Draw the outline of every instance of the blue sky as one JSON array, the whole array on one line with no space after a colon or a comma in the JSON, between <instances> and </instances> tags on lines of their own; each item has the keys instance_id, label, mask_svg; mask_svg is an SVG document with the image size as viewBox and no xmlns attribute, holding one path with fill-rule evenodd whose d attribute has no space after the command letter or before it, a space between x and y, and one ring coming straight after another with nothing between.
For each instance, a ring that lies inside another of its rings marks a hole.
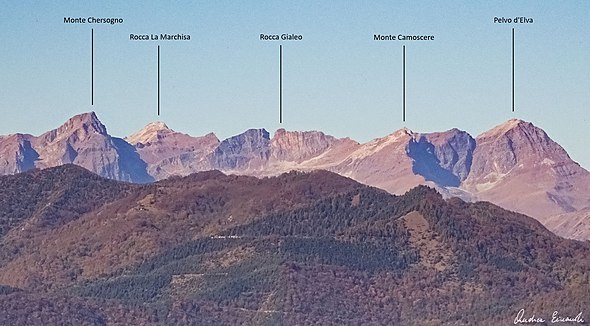
<instances>
[{"instance_id":1,"label":"blue sky","mask_svg":"<svg viewBox=\"0 0 590 326\"><path fill-rule=\"evenodd\" d=\"M199 136L213 131L222 139L251 128L302 130L320 130L338 137L350 137L362 142L386 135L402 127L422 132L439 131L456 127L475 135L511 118L521 118L540 126L586 168L590 168L590 46L590 1L504 1L486 2L464 1L344 1L334 2L302 1L287 3L280 1L132 1L57 1L51 4L39 1L10 1L0 13L0 27L3 32L0 50L1 71L0 76L0 134L23 132L38 134L58 126L71 116L80 112L95 111L113 136L125 136L156 120L164 121L173 129ZM191 42L129 42L129 33L182 33L191 35ZM374 33L435 35L434 42L374 42ZM123 17L122 25L67 25L62 22L64 17ZM516 113L511 112L511 27L516 28ZM258 39L260 33L296 33L305 36L301 42L263 42ZM161 117L156 116L156 46L161 45ZM280 43L283 47L283 123L279 124L278 56ZM406 45L407 121L402 123L402 45ZM90 28L95 34L94 106L90 105ZM535 23L526 25L493 24L493 16L524 16L533 18Z\"/></svg>"}]
</instances>

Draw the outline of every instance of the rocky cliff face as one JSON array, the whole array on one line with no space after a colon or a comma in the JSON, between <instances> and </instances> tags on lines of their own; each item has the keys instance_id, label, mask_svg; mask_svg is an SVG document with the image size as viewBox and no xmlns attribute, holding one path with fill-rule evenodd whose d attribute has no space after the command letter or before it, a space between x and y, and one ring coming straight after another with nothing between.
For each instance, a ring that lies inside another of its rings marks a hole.
<instances>
[{"instance_id":1,"label":"rocky cliff face","mask_svg":"<svg viewBox=\"0 0 590 326\"><path fill-rule=\"evenodd\" d=\"M587 207L590 203L590 173L571 160L565 150L555 142L541 129L528 122L513 119L482 134L476 138L477 146L474 152L471 172L462 185L464 189L475 194L478 199L490 201L505 207L543 220L548 217L556 214L575 211Z\"/></svg>"},{"instance_id":2,"label":"rocky cliff face","mask_svg":"<svg viewBox=\"0 0 590 326\"><path fill-rule=\"evenodd\" d=\"M238 170L251 171L259 170L269 158L271 153L269 132L264 129L251 129L239 135L227 139L221 142L217 148L209 155L208 159L211 167L217 169L224 171L234 171Z\"/></svg>"},{"instance_id":3,"label":"rocky cliff face","mask_svg":"<svg viewBox=\"0 0 590 326\"><path fill-rule=\"evenodd\" d=\"M477 137L477 149L474 155L474 160L469 181L474 180L488 182L496 182L514 169L530 169L541 165L548 166L561 162L572 161L563 148L549 138L543 130L530 123L519 120L513 119L482 134Z\"/></svg>"},{"instance_id":4,"label":"rocky cliff face","mask_svg":"<svg viewBox=\"0 0 590 326\"><path fill-rule=\"evenodd\" d=\"M416 185L423 184L434 186L445 196L458 196L467 200L488 200L510 209L536 217L541 221L556 214L575 211L590 206L590 178L588 172L571 160L563 148L549 138L545 132L530 123L519 120L510 120L479 136L475 139L465 132L457 129L436 133L419 134L406 129L399 130L386 137L380 138L364 144L359 144L348 139L337 139L319 132L291 132L280 128L270 139L267 130L249 130L242 134L223 141L208 154L205 162L185 152L176 161L193 162L185 165L181 175L211 168L233 173L259 175L274 175L293 170L308 171L318 169L326 169L396 194L402 194ZM157 163L159 170L166 164Z\"/></svg>"},{"instance_id":5,"label":"rocky cliff face","mask_svg":"<svg viewBox=\"0 0 590 326\"><path fill-rule=\"evenodd\" d=\"M213 132L201 137L193 137L189 135L172 130L165 124L161 122L157 122L149 124L141 130L125 139L129 143L134 145L142 160L146 162L148 166L148 173L158 180L167 178L174 175L187 175L198 171L202 171L210 169L209 163L207 157L219 144L219 140Z\"/></svg>"},{"instance_id":6,"label":"rocky cliff face","mask_svg":"<svg viewBox=\"0 0 590 326\"><path fill-rule=\"evenodd\" d=\"M426 180L434 182L435 184L447 187L459 187L462 181L466 179L470 172L472 162L473 152L475 148L475 140L467 133L457 129L453 129L446 132L432 133L428 134L418 135L411 140L408 147L408 155L414 160L413 173L424 176Z\"/></svg>"},{"instance_id":7,"label":"rocky cliff face","mask_svg":"<svg viewBox=\"0 0 590 326\"><path fill-rule=\"evenodd\" d=\"M528 122L512 119L474 138L467 133L457 129L435 133L417 133L404 128L384 137L361 144L347 138L338 139L318 131L299 132L280 129L271 137L265 129L250 129L241 134L221 141L212 133L198 138L172 130L162 122L151 123L138 132L124 139L112 137L93 112L74 116L62 126L37 137L20 134L0 137L0 174L12 174L32 169L74 163L105 177L134 182L145 182L214 169L229 173L268 176L276 175L293 170L308 171L322 169L338 173L366 184L384 189L395 194L402 194L420 184L433 186L446 197L457 196L467 200L485 200L537 218L542 222L554 215L582 210L590 206L590 173L571 160L565 150L551 139L543 130Z\"/></svg>"},{"instance_id":8,"label":"rocky cliff face","mask_svg":"<svg viewBox=\"0 0 590 326\"><path fill-rule=\"evenodd\" d=\"M37 148L40 157L36 164L37 167L43 168L57 166L72 163L79 165L106 177L113 178L120 176L120 172L117 166L117 152L114 144L104 125L98 119L94 113L85 113L71 118L64 124L58 128L45 133L33 140L33 147Z\"/></svg>"},{"instance_id":9,"label":"rocky cliff face","mask_svg":"<svg viewBox=\"0 0 590 326\"><path fill-rule=\"evenodd\" d=\"M94 112L77 115L73 117L60 127L36 137L28 135L16 135L3 138L2 143L2 153L3 171L21 172L36 168L47 168L72 163L83 167L101 176L113 179L135 182L149 182L154 179L146 173L146 164L139 157L133 147L120 139L112 137L108 134L106 128L98 119Z\"/></svg>"},{"instance_id":10,"label":"rocky cliff face","mask_svg":"<svg viewBox=\"0 0 590 326\"><path fill-rule=\"evenodd\" d=\"M411 131L407 129L401 129L385 137L377 139L361 145L349 154L331 170L340 174L364 183L384 189L395 194L403 194L414 186L425 182L425 178L412 172L413 166L412 160L408 155L409 145L416 135Z\"/></svg>"},{"instance_id":11,"label":"rocky cliff face","mask_svg":"<svg viewBox=\"0 0 590 326\"><path fill-rule=\"evenodd\" d=\"M38 153L32 148L30 139L33 137L29 135L16 134L14 135L0 137L0 174L13 174L27 171L35 167L35 162L38 158Z\"/></svg>"},{"instance_id":12,"label":"rocky cliff face","mask_svg":"<svg viewBox=\"0 0 590 326\"><path fill-rule=\"evenodd\" d=\"M271 159L281 161L297 162L299 163L317 156L326 151L337 142L337 139L333 137L317 131L302 132L294 131L287 131L284 129L278 129L275 133L271 141Z\"/></svg>"}]
</instances>

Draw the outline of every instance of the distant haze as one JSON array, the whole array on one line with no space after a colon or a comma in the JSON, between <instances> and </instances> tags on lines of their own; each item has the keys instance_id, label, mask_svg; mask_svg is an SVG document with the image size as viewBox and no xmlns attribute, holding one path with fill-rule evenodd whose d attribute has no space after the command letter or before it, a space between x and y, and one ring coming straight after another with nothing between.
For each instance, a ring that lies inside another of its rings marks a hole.
<instances>
[{"instance_id":1,"label":"distant haze","mask_svg":"<svg viewBox=\"0 0 590 326\"><path fill-rule=\"evenodd\" d=\"M162 120L173 129L199 136L213 131L221 139L255 128L298 130L320 130L337 137L350 137L360 142L365 142L405 127L422 132L448 130L455 127L476 135L511 118L520 118L540 126L586 168L590 167L590 138L587 130L590 125L590 21L590 1L548 2L529 1L509 2L406 2L374 1L369 4L349 1L334 3L311 1L218 2L202 1L168 3L165 8L135 0L129 1L36 3L8 1L0 14L0 29L4 31L0 59L4 63L0 77L0 134L9 134L25 130L38 135L79 112L96 111L113 135L127 136L154 120ZM156 34L191 35L190 41L130 41L129 34ZM375 33L385 35L435 35L434 41L374 41ZM100 18L122 18L124 22L115 24L64 24L64 18L91 17ZM515 113L511 111L511 42L512 28L515 28ZM406 47L406 92L407 122L402 121L402 45ZM279 47L283 44L283 124L279 124ZM302 34L302 41L260 41L261 34ZM157 116L157 45L161 47L161 116ZM90 29L94 28L94 103L91 107ZM533 24L497 24L493 17L533 17Z\"/></svg>"}]
</instances>

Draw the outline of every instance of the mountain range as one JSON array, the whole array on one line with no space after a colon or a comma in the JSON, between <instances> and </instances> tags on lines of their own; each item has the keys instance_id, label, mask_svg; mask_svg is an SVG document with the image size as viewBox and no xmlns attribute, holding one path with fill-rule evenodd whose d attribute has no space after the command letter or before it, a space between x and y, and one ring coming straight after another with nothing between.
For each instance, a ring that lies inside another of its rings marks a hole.
<instances>
[{"instance_id":1,"label":"mountain range","mask_svg":"<svg viewBox=\"0 0 590 326\"><path fill-rule=\"evenodd\" d=\"M18 134L0 137L0 174L14 174L37 168L41 169L73 163L106 178L137 183L147 183L176 176L185 176L199 171L218 170L225 173L258 176L273 176L293 170L302 171L327 170L385 190L393 194L402 194L418 185L434 186L444 197L459 197L468 201L489 201L507 209L534 217L563 236L587 240L590 229L586 213L590 206L590 173L570 158L565 150L541 129L528 122L516 119L510 120L474 138L466 132L456 129L434 133L417 133L405 128L386 136L362 144L348 138L336 138L317 131L287 131L279 128L272 136L264 129L253 129L221 141L213 133L197 137L174 131L161 122L151 123L141 130L125 138L112 137L93 111L73 117L60 127L36 137L28 134Z\"/></svg>"},{"instance_id":2,"label":"mountain range","mask_svg":"<svg viewBox=\"0 0 590 326\"><path fill-rule=\"evenodd\" d=\"M328 171L292 172L273 177L226 175L216 170L144 184L136 184L107 179L72 164L0 177L0 325L355 325L512 325L521 308L526 310L526 319L533 315L550 321L555 310L562 317L587 319L590 302L590 243L558 237L532 218L483 202L469 203L457 198L446 199L431 187L417 186L400 197Z\"/></svg>"}]
</instances>

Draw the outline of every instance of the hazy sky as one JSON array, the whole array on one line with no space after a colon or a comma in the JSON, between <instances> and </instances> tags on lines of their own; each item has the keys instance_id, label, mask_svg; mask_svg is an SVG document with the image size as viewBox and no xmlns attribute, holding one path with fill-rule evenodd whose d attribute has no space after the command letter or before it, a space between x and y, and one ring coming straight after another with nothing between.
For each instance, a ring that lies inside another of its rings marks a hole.
<instances>
[{"instance_id":1,"label":"hazy sky","mask_svg":"<svg viewBox=\"0 0 590 326\"><path fill-rule=\"evenodd\" d=\"M145 1L9 1L0 11L0 63L0 134L23 132L38 134L58 126L74 114L95 110L112 135L124 137L154 120L164 121L173 129L199 136L213 130L221 139L251 128L302 130L320 130L338 137L350 137L362 142L386 135L404 126L419 132L440 131L456 127L474 135L514 117L530 121L544 130L586 168L590 168L590 1L427 1L299 1L287 4L282 1L159 1L153 5ZM144 42L128 40L130 34L184 33L192 36L189 42L168 41ZM423 42L373 41L374 33L435 35L435 41ZM63 24L64 17L89 17L122 17L125 23L116 25ZM511 112L511 30L514 26L516 37L516 113ZM303 42L260 42L259 33L271 34L294 33L303 35ZM406 45L407 121L402 123L402 45ZM283 46L283 123L279 124L279 44ZM161 46L161 117L157 116L157 45ZM494 16L533 18L534 24L493 24ZM91 28L94 28L94 106L90 102L91 61L90 42Z\"/></svg>"}]
</instances>

